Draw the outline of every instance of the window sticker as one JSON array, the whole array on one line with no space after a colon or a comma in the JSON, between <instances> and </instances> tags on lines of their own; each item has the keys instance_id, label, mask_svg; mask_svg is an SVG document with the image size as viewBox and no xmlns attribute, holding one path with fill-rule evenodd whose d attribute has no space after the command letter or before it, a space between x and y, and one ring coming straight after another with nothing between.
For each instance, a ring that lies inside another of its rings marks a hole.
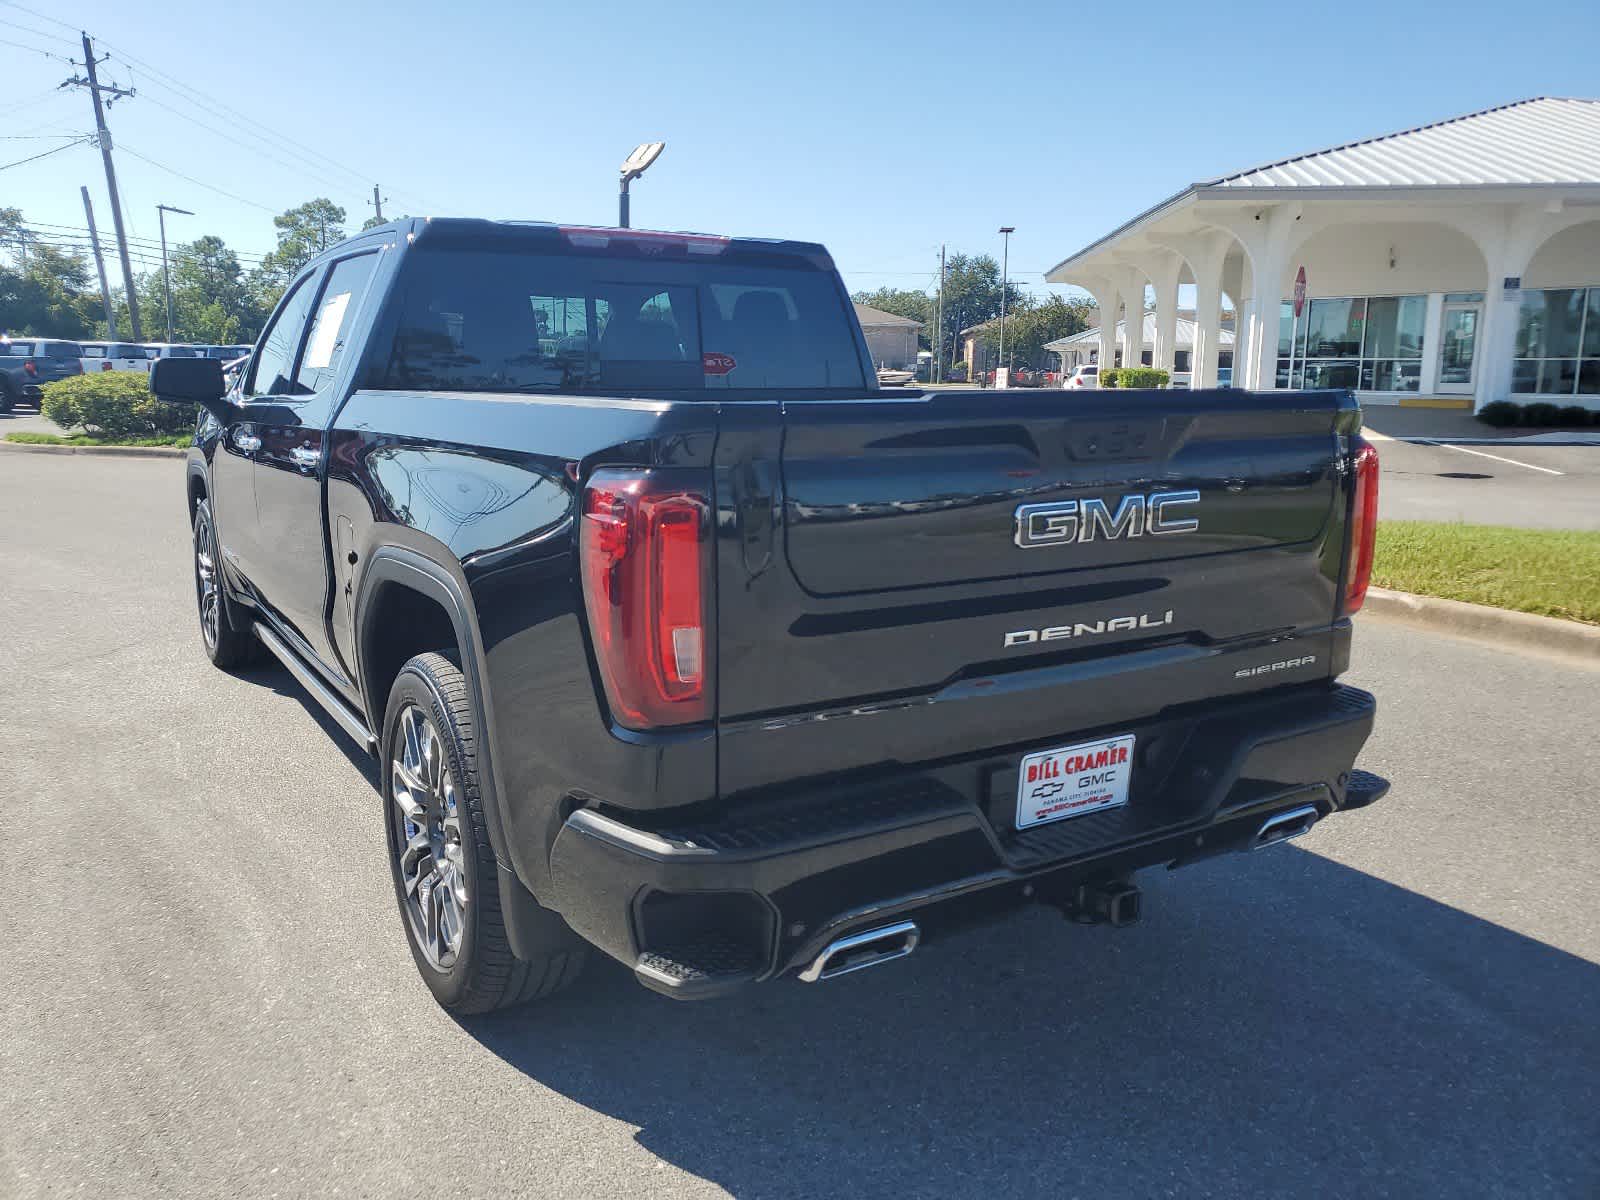
<instances>
[{"instance_id":1,"label":"window sticker","mask_svg":"<svg viewBox=\"0 0 1600 1200\"><path fill-rule=\"evenodd\" d=\"M324 369L330 364L336 347L351 293L344 292L327 298L318 317L316 328L307 349L302 369Z\"/></svg>"}]
</instances>

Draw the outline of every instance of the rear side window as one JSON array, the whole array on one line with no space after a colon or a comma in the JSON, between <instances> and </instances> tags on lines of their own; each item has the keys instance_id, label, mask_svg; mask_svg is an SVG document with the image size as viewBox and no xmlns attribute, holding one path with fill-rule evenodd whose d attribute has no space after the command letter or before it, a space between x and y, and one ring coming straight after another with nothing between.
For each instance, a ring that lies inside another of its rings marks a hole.
<instances>
[{"instance_id":1,"label":"rear side window","mask_svg":"<svg viewBox=\"0 0 1600 1200\"><path fill-rule=\"evenodd\" d=\"M332 267L317 305L301 360L295 376L296 391L315 392L332 383L341 361L351 324L377 260L377 254L369 253L341 260Z\"/></svg>"},{"instance_id":2,"label":"rear side window","mask_svg":"<svg viewBox=\"0 0 1600 1200\"><path fill-rule=\"evenodd\" d=\"M395 291L392 340L386 360L376 360L377 386L395 389L623 394L635 392L728 389L860 389L864 378L846 310L832 273L800 261L794 266L652 260L503 249L419 248L407 257Z\"/></svg>"},{"instance_id":3,"label":"rear side window","mask_svg":"<svg viewBox=\"0 0 1600 1200\"><path fill-rule=\"evenodd\" d=\"M81 357L88 358L104 358L112 356L110 348L102 346L90 345L84 345Z\"/></svg>"}]
</instances>

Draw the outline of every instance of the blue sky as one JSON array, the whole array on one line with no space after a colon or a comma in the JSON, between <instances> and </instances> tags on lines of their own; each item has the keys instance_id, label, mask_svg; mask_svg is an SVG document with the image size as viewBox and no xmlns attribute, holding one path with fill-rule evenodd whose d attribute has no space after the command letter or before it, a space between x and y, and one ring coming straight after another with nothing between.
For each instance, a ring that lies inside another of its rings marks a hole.
<instances>
[{"instance_id":1,"label":"blue sky","mask_svg":"<svg viewBox=\"0 0 1600 1200\"><path fill-rule=\"evenodd\" d=\"M29 0L0 10L0 164L48 149L92 124L82 90L51 91L72 69L36 51L77 56L73 30L86 27L113 55L103 74L140 94L110 111L123 196L133 235L155 239L157 202L195 210L197 217L169 219L173 239L214 232L245 253L272 249L271 213L326 193L359 225L374 181L390 199L388 212L614 222L617 164L637 141L665 139L666 154L634 188L635 225L807 238L828 244L852 288L932 285L939 249L999 252L998 225L1013 224L1012 274L1036 290L1054 262L1190 182L1256 163L1535 95L1597 95L1592 3L1403 3L1168 5L771 3L434 3L221 5L181 0L146 6L111 0ZM82 145L0 173L0 204L20 206L30 221L82 226L79 184L89 184L102 230L110 225L98 152Z\"/></svg>"}]
</instances>

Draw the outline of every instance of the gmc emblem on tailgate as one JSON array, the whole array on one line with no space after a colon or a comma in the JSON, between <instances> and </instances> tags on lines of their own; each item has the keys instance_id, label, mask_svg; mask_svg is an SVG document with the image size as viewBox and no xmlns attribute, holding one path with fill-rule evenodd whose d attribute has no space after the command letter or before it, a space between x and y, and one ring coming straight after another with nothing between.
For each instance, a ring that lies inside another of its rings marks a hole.
<instances>
[{"instance_id":1,"label":"gmc emblem on tailgate","mask_svg":"<svg viewBox=\"0 0 1600 1200\"><path fill-rule=\"evenodd\" d=\"M1037 548L1071 543L1139 537L1145 534L1162 535L1190 533L1199 529L1196 517L1171 516L1168 511L1176 506L1198 504L1201 495L1196 489L1128 495L1118 498L1114 513L1105 500L1099 498L1019 505L1015 510L1014 544L1022 548Z\"/></svg>"}]
</instances>

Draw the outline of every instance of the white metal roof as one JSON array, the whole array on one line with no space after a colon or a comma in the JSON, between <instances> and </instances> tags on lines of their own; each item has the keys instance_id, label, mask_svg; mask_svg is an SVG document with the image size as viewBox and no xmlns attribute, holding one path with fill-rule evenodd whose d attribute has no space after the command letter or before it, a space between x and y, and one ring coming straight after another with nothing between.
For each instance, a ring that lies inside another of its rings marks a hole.
<instances>
[{"instance_id":1,"label":"white metal roof","mask_svg":"<svg viewBox=\"0 0 1600 1200\"><path fill-rule=\"evenodd\" d=\"M1078 333L1043 344L1043 350L1060 351L1084 345L1098 345L1099 327L1092 327ZM1193 320L1178 317L1175 326L1175 348L1192 348L1195 339L1196 325ZM1145 345L1153 345L1156 339L1156 315L1148 312L1144 316L1143 340ZM1231 348L1235 342L1232 330L1224 328L1219 330L1219 347ZM1116 340L1120 343L1124 341L1124 321L1118 320L1115 331Z\"/></svg>"},{"instance_id":2,"label":"white metal roof","mask_svg":"<svg viewBox=\"0 0 1600 1200\"><path fill-rule=\"evenodd\" d=\"M1600 182L1600 101L1541 97L1519 101L1408 130L1308 153L1197 184L1196 188L1245 189L1349 187L1512 186Z\"/></svg>"},{"instance_id":3,"label":"white metal roof","mask_svg":"<svg viewBox=\"0 0 1600 1200\"><path fill-rule=\"evenodd\" d=\"M1247 203L1275 192L1337 201L1342 190L1366 194L1433 188L1600 188L1600 100L1536 97L1377 137L1320 150L1195 183L1135 216L1057 264L1045 276L1050 282L1071 282L1064 269L1196 200L1230 198Z\"/></svg>"}]
</instances>

